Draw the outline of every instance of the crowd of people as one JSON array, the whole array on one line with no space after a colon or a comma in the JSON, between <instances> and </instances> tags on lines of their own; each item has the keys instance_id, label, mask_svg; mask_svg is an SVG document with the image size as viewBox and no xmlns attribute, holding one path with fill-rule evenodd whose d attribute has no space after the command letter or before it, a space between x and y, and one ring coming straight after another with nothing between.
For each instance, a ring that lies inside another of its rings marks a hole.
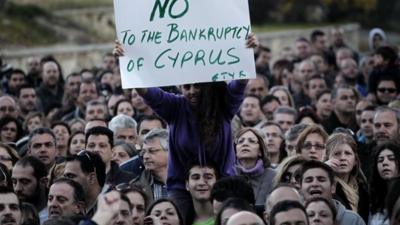
<instances>
[{"instance_id":1,"label":"crowd of people","mask_svg":"<svg viewBox=\"0 0 400 225\"><path fill-rule=\"evenodd\" d=\"M400 224L400 144L400 65L398 49L389 44L384 31L378 28L370 30L370 51L361 53L348 46L342 27L333 27L329 34L316 29L307 37L299 37L292 46L283 47L278 55L273 55L267 45L259 45L254 35L249 35L246 46L255 48L256 79L222 82L188 84L171 87L122 90L118 58L124 54L123 46L117 42L113 52L105 55L99 66L65 74L59 62L52 56L31 56L25 68L16 68L1 61L0 125L0 225L192 225L279 225L283 224L326 225L389 225Z\"/></svg>"}]
</instances>

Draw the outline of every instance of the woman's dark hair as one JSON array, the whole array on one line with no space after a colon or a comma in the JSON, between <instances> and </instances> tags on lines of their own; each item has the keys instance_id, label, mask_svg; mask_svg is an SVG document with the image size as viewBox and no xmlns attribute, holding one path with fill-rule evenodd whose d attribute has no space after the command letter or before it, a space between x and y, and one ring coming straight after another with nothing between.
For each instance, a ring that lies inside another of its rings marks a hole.
<instances>
[{"instance_id":1,"label":"woman's dark hair","mask_svg":"<svg viewBox=\"0 0 400 225\"><path fill-rule=\"evenodd\" d=\"M374 54L382 56L383 60L387 62L387 67L396 67L396 64L398 59L398 55L397 51L393 47L387 46L381 46L375 50Z\"/></svg>"},{"instance_id":2,"label":"woman's dark hair","mask_svg":"<svg viewBox=\"0 0 400 225\"><path fill-rule=\"evenodd\" d=\"M304 107L304 108L300 110L296 120L295 123L295 124L299 124L303 118L309 117L310 118L314 121L315 124L320 124L320 120L314 110L310 107Z\"/></svg>"},{"instance_id":3,"label":"woman's dark hair","mask_svg":"<svg viewBox=\"0 0 400 225\"><path fill-rule=\"evenodd\" d=\"M134 192L140 194L144 200L144 204L145 210L149 207L149 197L141 186L138 185L133 183L129 184L125 183L128 185L127 188L120 190L121 194L127 195L129 193Z\"/></svg>"},{"instance_id":4,"label":"woman's dark hair","mask_svg":"<svg viewBox=\"0 0 400 225\"><path fill-rule=\"evenodd\" d=\"M21 205L21 214L22 220L21 224L24 225L40 225L40 221L38 213L36 207L30 203L26 202L22 202Z\"/></svg>"},{"instance_id":5,"label":"woman's dark hair","mask_svg":"<svg viewBox=\"0 0 400 225\"><path fill-rule=\"evenodd\" d=\"M136 110L132 105L132 104L130 100L123 98L125 99L121 99L115 104L114 113L113 115L116 116L118 112L118 108L121 103L125 102L129 103L132 107L134 113L133 115L134 117L137 113L136 114Z\"/></svg>"},{"instance_id":6,"label":"woman's dark hair","mask_svg":"<svg viewBox=\"0 0 400 225\"><path fill-rule=\"evenodd\" d=\"M8 117L8 116L0 119L0 130L5 126L10 123L13 122L16 124L17 131L16 138L13 142L17 142L23 135L23 131L21 123L16 119L12 117Z\"/></svg>"},{"instance_id":7,"label":"woman's dark hair","mask_svg":"<svg viewBox=\"0 0 400 225\"><path fill-rule=\"evenodd\" d=\"M2 163L0 163L0 182L1 182L5 181L6 185L6 187L12 189L13 187L11 179L11 176L10 171L8 171L7 167Z\"/></svg>"},{"instance_id":8,"label":"woman's dark hair","mask_svg":"<svg viewBox=\"0 0 400 225\"><path fill-rule=\"evenodd\" d=\"M393 152L395 159L397 168L399 168L400 162L400 147L397 143L393 142L385 142L375 147L372 168L372 176L370 185L370 189L371 193L370 196L371 210L372 214L379 212L383 212L385 205L385 198L387 195L389 187L388 186L387 181L383 180L379 174L377 166L378 160L379 155L382 151L387 149Z\"/></svg>"},{"instance_id":9,"label":"woman's dark hair","mask_svg":"<svg viewBox=\"0 0 400 225\"><path fill-rule=\"evenodd\" d=\"M71 150L70 147L72 140L76 135L82 134L84 137L85 140L85 133L82 131L77 131L73 133L72 133L69 138L68 143L68 150L67 155L72 155L70 151Z\"/></svg>"},{"instance_id":10,"label":"woman's dark hair","mask_svg":"<svg viewBox=\"0 0 400 225\"><path fill-rule=\"evenodd\" d=\"M162 198L153 202L148 208L146 212L146 216L148 216L150 215L153 208L157 205L164 202L168 202L168 203L172 204L175 209L177 213L177 215L179 219L179 225L184 225L183 217L182 216L177 206L172 200L164 198Z\"/></svg>"},{"instance_id":11,"label":"woman's dark hair","mask_svg":"<svg viewBox=\"0 0 400 225\"><path fill-rule=\"evenodd\" d=\"M248 202L241 198L230 198L223 202L223 203L218 211L218 212L215 218L215 224L213 225L222 225L221 220L222 213L227 209L235 209L239 211L247 211L251 212L256 213L254 209L252 208Z\"/></svg>"},{"instance_id":12,"label":"woman's dark hair","mask_svg":"<svg viewBox=\"0 0 400 225\"><path fill-rule=\"evenodd\" d=\"M314 197L316 198L312 198L307 201L306 200L305 207L307 211L307 207L312 203L317 202L322 202L326 204L330 210L332 214L333 222L333 224L337 224L336 218L337 214L337 211L335 206L332 201L328 201L326 198L322 197Z\"/></svg>"},{"instance_id":13,"label":"woman's dark hair","mask_svg":"<svg viewBox=\"0 0 400 225\"><path fill-rule=\"evenodd\" d=\"M389 219L391 219L393 214L399 214L398 213L399 209L398 204L399 206L400 192L400 177L397 177L392 179L389 185L388 192L387 197L386 195L385 205ZM392 211L395 210L397 211ZM395 216L398 217L397 215Z\"/></svg>"}]
</instances>

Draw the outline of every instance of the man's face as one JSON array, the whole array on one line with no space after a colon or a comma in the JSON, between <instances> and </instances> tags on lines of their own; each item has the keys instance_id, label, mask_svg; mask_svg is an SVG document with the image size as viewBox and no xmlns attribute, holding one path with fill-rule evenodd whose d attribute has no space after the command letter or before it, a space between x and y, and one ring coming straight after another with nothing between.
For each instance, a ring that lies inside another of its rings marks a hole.
<instances>
[{"instance_id":1,"label":"man's face","mask_svg":"<svg viewBox=\"0 0 400 225\"><path fill-rule=\"evenodd\" d=\"M313 100L315 100L318 93L327 88L327 87L326 83L324 79L311 79L308 84L308 96Z\"/></svg>"},{"instance_id":2,"label":"man's face","mask_svg":"<svg viewBox=\"0 0 400 225\"><path fill-rule=\"evenodd\" d=\"M113 70L116 66L116 58L113 56L105 56L103 60L103 68L107 70Z\"/></svg>"},{"instance_id":3,"label":"man's face","mask_svg":"<svg viewBox=\"0 0 400 225\"><path fill-rule=\"evenodd\" d=\"M288 130L294 125L295 119L293 115L284 113L278 113L274 115L274 122L278 123L281 128L283 131L283 133L286 133L287 129Z\"/></svg>"},{"instance_id":4,"label":"man's face","mask_svg":"<svg viewBox=\"0 0 400 225\"><path fill-rule=\"evenodd\" d=\"M392 140L397 140L399 136L399 131L398 124L395 113L390 111L385 111L381 112L377 112L374 117L374 125L373 130L374 138L378 143L379 144L385 141Z\"/></svg>"},{"instance_id":5,"label":"man's face","mask_svg":"<svg viewBox=\"0 0 400 225\"><path fill-rule=\"evenodd\" d=\"M86 146L86 150L94 153L100 155L103 161L106 165L111 161L112 157L112 147L109 142L108 137L105 135L90 135L87 140Z\"/></svg>"},{"instance_id":6,"label":"man's face","mask_svg":"<svg viewBox=\"0 0 400 225\"><path fill-rule=\"evenodd\" d=\"M303 175L301 182L301 191L303 195L303 196L306 201L314 197L323 197L327 199L332 199L332 194L334 194L336 189L335 188L335 184L332 184L330 180L327 172L320 168L314 168L306 171Z\"/></svg>"},{"instance_id":7,"label":"man's face","mask_svg":"<svg viewBox=\"0 0 400 225\"><path fill-rule=\"evenodd\" d=\"M295 44L296 51L297 55L300 59L305 59L309 56L311 51L309 43L302 41L297 41Z\"/></svg>"},{"instance_id":8,"label":"man's face","mask_svg":"<svg viewBox=\"0 0 400 225\"><path fill-rule=\"evenodd\" d=\"M268 67L269 65L270 59L271 61L272 56L271 52L261 50L256 60L256 66L262 68Z\"/></svg>"},{"instance_id":9,"label":"man's face","mask_svg":"<svg viewBox=\"0 0 400 225\"><path fill-rule=\"evenodd\" d=\"M32 57L28 59L27 64L27 69L28 73L32 73L35 74L40 72L40 59L36 57Z\"/></svg>"},{"instance_id":10,"label":"man's face","mask_svg":"<svg viewBox=\"0 0 400 225\"><path fill-rule=\"evenodd\" d=\"M132 214L127 201L122 200L120 206L119 204L119 209L117 215L111 220L110 224L113 225L131 225L132 223Z\"/></svg>"},{"instance_id":11,"label":"man's face","mask_svg":"<svg viewBox=\"0 0 400 225\"><path fill-rule=\"evenodd\" d=\"M56 63L51 61L50 61L43 64L43 68L42 75L43 83L50 87L52 87L56 86L59 80L60 74Z\"/></svg>"},{"instance_id":12,"label":"man's face","mask_svg":"<svg viewBox=\"0 0 400 225\"><path fill-rule=\"evenodd\" d=\"M254 79L249 79L245 90L246 94L252 94L260 97L261 98L265 97L268 93L268 87L266 87L265 80L264 82L263 78L258 77Z\"/></svg>"},{"instance_id":13,"label":"man's face","mask_svg":"<svg viewBox=\"0 0 400 225\"><path fill-rule=\"evenodd\" d=\"M370 104L371 106L371 103L365 100L363 100L359 101L356 105L356 120L358 125L360 125L361 119L361 115L365 108L369 106Z\"/></svg>"},{"instance_id":14,"label":"man's face","mask_svg":"<svg viewBox=\"0 0 400 225\"><path fill-rule=\"evenodd\" d=\"M329 66L323 57L320 55L315 54L310 57L310 59L317 67L319 72L320 71L321 73L325 73L329 70Z\"/></svg>"},{"instance_id":15,"label":"man's face","mask_svg":"<svg viewBox=\"0 0 400 225\"><path fill-rule=\"evenodd\" d=\"M140 125L139 134L140 137L143 138L145 134L146 134L153 129L157 128L160 129L162 128L162 124L160 120L154 119L156 120L143 120Z\"/></svg>"},{"instance_id":16,"label":"man's face","mask_svg":"<svg viewBox=\"0 0 400 225\"><path fill-rule=\"evenodd\" d=\"M116 104L119 100L124 99L124 96L122 95L111 95L110 99L108 100L107 105L108 111L111 116L115 116L113 115Z\"/></svg>"},{"instance_id":17,"label":"man's face","mask_svg":"<svg viewBox=\"0 0 400 225\"><path fill-rule=\"evenodd\" d=\"M17 108L15 103L9 96L0 98L0 118L6 117L7 116L11 117L16 118L18 117L18 113Z\"/></svg>"},{"instance_id":18,"label":"man's face","mask_svg":"<svg viewBox=\"0 0 400 225\"><path fill-rule=\"evenodd\" d=\"M28 154L36 157L42 161L48 168L54 164L57 153L56 148L56 141L53 137L52 135L46 133L44 134L38 134L32 137L28 151Z\"/></svg>"},{"instance_id":19,"label":"man's face","mask_svg":"<svg viewBox=\"0 0 400 225\"><path fill-rule=\"evenodd\" d=\"M65 87L65 92L70 95L71 95L75 98L79 97L78 96L78 90L81 83L81 76L70 76L67 81Z\"/></svg>"},{"instance_id":20,"label":"man's face","mask_svg":"<svg viewBox=\"0 0 400 225\"><path fill-rule=\"evenodd\" d=\"M146 170L153 172L155 172L161 170L166 169L167 165L168 157L168 153L162 146L158 137L153 139L149 140L143 144L142 150L143 158L143 162Z\"/></svg>"},{"instance_id":21,"label":"man's face","mask_svg":"<svg viewBox=\"0 0 400 225\"><path fill-rule=\"evenodd\" d=\"M81 83L78 97L78 101L80 104L85 105L90 101L98 98L97 90L96 87L95 83Z\"/></svg>"},{"instance_id":22,"label":"man's face","mask_svg":"<svg viewBox=\"0 0 400 225\"><path fill-rule=\"evenodd\" d=\"M301 80L301 82L304 82L305 80L309 80L312 76L316 74L317 71L316 70L315 66L311 63L307 61L303 61L299 66L299 77Z\"/></svg>"},{"instance_id":23,"label":"man's face","mask_svg":"<svg viewBox=\"0 0 400 225\"><path fill-rule=\"evenodd\" d=\"M85 118L86 121L89 121L97 119L104 120L105 120L106 116L107 113L104 105L102 104L98 104L96 105L88 105L86 109Z\"/></svg>"},{"instance_id":24,"label":"man's face","mask_svg":"<svg viewBox=\"0 0 400 225\"><path fill-rule=\"evenodd\" d=\"M89 175L91 174L86 174L83 172L79 161L68 161L65 165L64 173L63 175L64 177L75 181L81 184L84 189L86 193L91 190L89 184L90 186Z\"/></svg>"},{"instance_id":25,"label":"man's face","mask_svg":"<svg viewBox=\"0 0 400 225\"><path fill-rule=\"evenodd\" d=\"M347 114L351 114L355 113L356 99L355 93L354 93L352 89L347 89L341 88L337 91L337 95L335 101L334 99L335 110L336 110L341 113Z\"/></svg>"},{"instance_id":26,"label":"man's face","mask_svg":"<svg viewBox=\"0 0 400 225\"><path fill-rule=\"evenodd\" d=\"M15 73L13 74L12 74L9 80L8 85L11 90L15 91L19 90L20 87L24 84L25 84L25 78L24 74L19 73Z\"/></svg>"},{"instance_id":27,"label":"man's face","mask_svg":"<svg viewBox=\"0 0 400 225\"><path fill-rule=\"evenodd\" d=\"M36 110L37 106L36 107L37 97L35 89L31 88L24 88L20 90L19 99L19 104L21 109L28 112Z\"/></svg>"},{"instance_id":28,"label":"man's face","mask_svg":"<svg viewBox=\"0 0 400 225\"><path fill-rule=\"evenodd\" d=\"M56 183L51 186L49 191L47 204L48 208L48 212L49 218L70 217L79 214L81 209L79 203L75 201L74 196L74 190L69 184L63 183Z\"/></svg>"},{"instance_id":29,"label":"man's face","mask_svg":"<svg viewBox=\"0 0 400 225\"><path fill-rule=\"evenodd\" d=\"M186 182L186 188L190 193L193 199L199 201L209 201L211 190L216 181L216 177L214 169L206 167L200 167L196 166L192 168L191 168L189 172L189 176L187 181Z\"/></svg>"},{"instance_id":30,"label":"man's face","mask_svg":"<svg viewBox=\"0 0 400 225\"><path fill-rule=\"evenodd\" d=\"M189 102L191 106L197 106L198 102L199 103L201 91L199 84L186 84L180 86L180 89L183 95Z\"/></svg>"},{"instance_id":31,"label":"man's face","mask_svg":"<svg viewBox=\"0 0 400 225\"><path fill-rule=\"evenodd\" d=\"M319 51L324 51L326 48L326 36L324 35L318 35L320 36L316 36L316 39L313 44L314 44L315 49Z\"/></svg>"},{"instance_id":32,"label":"man's face","mask_svg":"<svg viewBox=\"0 0 400 225\"><path fill-rule=\"evenodd\" d=\"M21 217L22 219L21 211L19 203L17 196L13 193L9 193L5 194L0 194L0 200L1 198L0 205L0 225L20 225L21 223Z\"/></svg>"},{"instance_id":33,"label":"man's face","mask_svg":"<svg viewBox=\"0 0 400 225\"><path fill-rule=\"evenodd\" d=\"M354 59L350 58L347 58L342 60L340 66L341 72L343 76L344 77L351 80L355 80L357 77L359 72L357 64Z\"/></svg>"},{"instance_id":34,"label":"man's face","mask_svg":"<svg viewBox=\"0 0 400 225\"><path fill-rule=\"evenodd\" d=\"M40 192L39 187L39 182L34 175L34 170L31 166L27 165L26 167L16 164L18 165L15 165L12 171L12 177L13 187L16 194L21 201L36 204L37 196Z\"/></svg>"},{"instance_id":35,"label":"man's face","mask_svg":"<svg viewBox=\"0 0 400 225\"><path fill-rule=\"evenodd\" d=\"M282 136L281 130L277 126L273 125L270 125L263 128L262 127L262 131L265 135L265 141L267 148L268 152L271 154L278 154L279 152L282 141L283 141Z\"/></svg>"},{"instance_id":36,"label":"man's face","mask_svg":"<svg viewBox=\"0 0 400 225\"><path fill-rule=\"evenodd\" d=\"M272 120L273 118L273 114L276 109L277 108L281 105L276 101L274 100L268 103L263 105L262 108L264 114L267 118L268 120Z\"/></svg>"},{"instance_id":37,"label":"man's face","mask_svg":"<svg viewBox=\"0 0 400 225\"><path fill-rule=\"evenodd\" d=\"M135 145L137 142L137 133L135 129L131 128L119 128L115 133L114 139L117 140L122 140L128 143Z\"/></svg>"},{"instance_id":38,"label":"man's face","mask_svg":"<svg viewBox=\"0 0 400 225\"><path fill-rule=\"evenodd\" d=\"M382 80L384 81L380 81L378 85L376 95L378 100L382 103L387 104L391 101L395 99L396 99L397 95L398 95L398 91L396 87L395 82L390 80Z\"/></svg>"},{"instance_id":39,"label":"man's face","mask_svg":"<svg viewBox=\"0 0 400 225\"><path fill-rule=\"evenodd\" d=\"M306 214L300 209L296 208L295 209L291 209L287 211L277 213L275 216L275 225L308 225L308 222Z\"/></svg>"},{"instance_id":40,"label":"man's face","mask_svg":"<svg viewBox=\"0 0 400 225\"><path fill-rule=\"evenodd\" d=\"M375 113L374 111L363 111L361 115L360 126L361 129L363 134L368 138L372 138L373 136L373 131L374 125L373 121Z\"/></svg>"},{"instance_id":41,"label":"man's face","mask_svg":"<svg viewBox=\"0 0 400 225\"><path fill-rule=\"evenodd\" d=\"M240 115L245 123L255 123L261 120L263 115L263 114L260 107L260 103L258 99L250 96L247 96L243 101L240 110Z\"/></svg>"}]
</instances>

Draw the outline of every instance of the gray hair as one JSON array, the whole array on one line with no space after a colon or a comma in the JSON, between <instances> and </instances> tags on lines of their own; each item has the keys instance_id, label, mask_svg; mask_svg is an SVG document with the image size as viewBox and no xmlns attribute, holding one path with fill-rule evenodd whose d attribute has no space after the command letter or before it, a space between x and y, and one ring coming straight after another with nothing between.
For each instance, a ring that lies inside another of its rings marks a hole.
<instances>
[{"instance_id":1,"label":"gray hair","mask_svg":"<svg viewBox=\"0 0 400 225\"><path fill-rule=\"evenodd\" d=\"M386 106L378 106L380 107L376 108L374 119L378 113L389 112L390 112L394 113L396 117L396 121L398 125L399 128L400 126L400 110Z\"/></svg>"},{"instance_id":2,"label":"gray hair","mask_svg":"<svg viewBox=\"0 0 400 225\"><path fill-rule=\"evenodd\" d=\"M274 112L273 116L274 116L275 119L276 114L286 114L293 115L295 121L297 118L297 112L293 107L285 106L279 106Z\"/></svg>"},{"instance_id":3,"label":"gray hair","mask_svg":"<svg viewBox=\"0 0 400 225\"><path fill-rule=\"evenodd\" d=\"M293 126L287 131L285 135L285 139L288 141L293 141L297 139L302 131L303 131L309 126L306 124L301 123Z\"/></svg>"},{"instance_id":4,"label":"gray hair","mask_svg":"<svg viewBox=\"0 0 400 225\"><path fill-rule=\"evenodd\" d=\"M137 123L133 118L123 114L119 114L121 115L114 116L110 122L109 123L108 128L114 132L115 133L116 133L118 129L124 129L131 128L135 130L136 132L137 127Z\"/></svg>"},{"instance_id":5,"label":"gray hair","mask_svg":"<svg viewBox=\"0 0 400 225\"><path fill-rule=\"evenodd\" d=\"M169 150L169 144L168 142L169 138L169 134L167 130L165 129L154 128L145 135L143 139L144 139L144 143L146 143L151 140L154 140L155 138L159 138L160 142L161 145L164 150L167 151Z\"/></svg>"}]
</instances>

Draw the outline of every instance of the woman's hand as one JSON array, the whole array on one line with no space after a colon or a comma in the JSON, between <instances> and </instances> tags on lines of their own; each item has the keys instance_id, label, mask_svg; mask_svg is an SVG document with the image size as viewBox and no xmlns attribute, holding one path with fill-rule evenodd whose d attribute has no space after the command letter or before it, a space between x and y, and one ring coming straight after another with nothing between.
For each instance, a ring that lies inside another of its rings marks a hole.
<instances>
[{"instance_id":1,"label":"woman's hand","mask_svg":"<svg viewBox=\"0 0 400 225\"><path fill-rule=\"evenodd\" d=\"M160 218L158 218L154 216L150 215L146 217L145 216L143 224L146 225L161 225L161 223L159 219Z\"/></svg>"},{"instance_id":2,"label":"woman's hand","mask_svg":"<svg viewBox=\"0 0 400 225\"><path fill-rule=\"evenodd\" d=\"M117 57L125 56L124 55L124 51L121 44L118 40L115 40L115 45L113 50L113 54Z\"/></svg>"},{"instance_id":3,"label":"woman's hand","mask_svg":"<svg viewBox=\"0 0 400 225\"><path fill-rule=\"evenodd\" d=\"M338 171L338 170L340 166L340 161L338 159L332 158L327 161L325 161L325 164L329 165L333 170L334 172Z\"/></svg>"},{"instance_id":4,"label":"woman's hand","mask_svg":"<svg viewBox=\"0 0 400 225\"><path fill-rule=\"evenodd\" d=\"M257 48L259 46L259 42L254 33L250 33L247 38L246 45L247 48Z\"/></svg>"}]
</instances>

